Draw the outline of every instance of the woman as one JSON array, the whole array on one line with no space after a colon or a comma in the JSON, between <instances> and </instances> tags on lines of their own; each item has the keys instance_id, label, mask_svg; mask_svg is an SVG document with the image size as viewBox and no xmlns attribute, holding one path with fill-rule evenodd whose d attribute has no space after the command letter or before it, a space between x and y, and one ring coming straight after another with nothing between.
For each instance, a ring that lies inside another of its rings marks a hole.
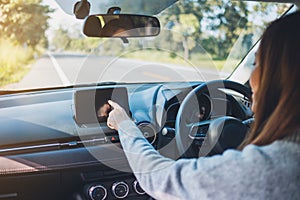
<instances>
[{"instance_id":1,"label":"woman","mask_svg":"<svg viewBox=\"0 0 300 200\"><path fill-rule=\"evenodd\" d=\"M120 138L122 145L131 167L140 184L147 193L157 199L300 199L300 130L300 92L299 88L300 82L300 11L275 21L269 26L263 35L256 59L256 67L249 81L253 91L253 104L252 108L255 113L255 122L251 131L244 142L240 147L241 151L235 150L227 150L221 155L209 157L203 157L196 159L180 159L176 161L166 158L157 153L144 137L120 106L113 102L109 102L114 109L109 115L108 126L119 131Z\"/></svg>"}]
</instances>

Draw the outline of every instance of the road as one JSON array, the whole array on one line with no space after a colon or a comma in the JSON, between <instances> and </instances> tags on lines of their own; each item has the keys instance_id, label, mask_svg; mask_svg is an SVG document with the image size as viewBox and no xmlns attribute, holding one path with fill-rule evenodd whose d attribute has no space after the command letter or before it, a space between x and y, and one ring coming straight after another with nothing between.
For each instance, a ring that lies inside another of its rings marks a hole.
<instances>
[{"instance_id":1,"label":"road","mask_svg":"<svg viewBox=\"0 0 300 200\"><path fill-rule=\"evenodd\" d=\"M24 89L46 87L64 86L77 84L94 83L106 81L123 82L158 82L181 81L192 81L206 80L204 81L219 79L228 75L226 74L221 74L214 70L209 70L204 68L184 67L173 65L168 65L161 63L141 61L131 59L110 57L104 57L92 55L88 56L86 55L66 53L55 53L49 52L36 61L27 75L18 83L8 86L7 89Z\"/></svg>"}]
</instances>

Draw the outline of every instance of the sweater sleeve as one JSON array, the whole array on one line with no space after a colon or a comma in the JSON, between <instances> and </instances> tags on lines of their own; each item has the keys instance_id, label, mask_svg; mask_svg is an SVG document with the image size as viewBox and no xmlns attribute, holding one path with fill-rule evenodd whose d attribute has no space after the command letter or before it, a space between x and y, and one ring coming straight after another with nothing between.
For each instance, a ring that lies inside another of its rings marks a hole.
<instances>
[{"instance_id":1,"label":"sweater sleeve","mask_svg":"<svg viewBox=\"0 0 300 200\"><path fill-rule=\"evenodd\" d=\"M151 196L157 199L228 199L228 194L233 199L238 199L247 197L256 198L263 194L258 192L260 187L265 189L266 184L264 175L269 176L268 172L272 172L271 166L272 160L262 151L254 145L250 145L241 152L234 150L227 150L224 154L211 157L203 157L196 159L180 159L176 161L161 156L143 136L139 129L135 125L132 121L126 121L121 123L119 130L121 143L126 156L133 171L142 188ZM254 181L248 177L256 177Z\"/></svg>"}]
</instances>

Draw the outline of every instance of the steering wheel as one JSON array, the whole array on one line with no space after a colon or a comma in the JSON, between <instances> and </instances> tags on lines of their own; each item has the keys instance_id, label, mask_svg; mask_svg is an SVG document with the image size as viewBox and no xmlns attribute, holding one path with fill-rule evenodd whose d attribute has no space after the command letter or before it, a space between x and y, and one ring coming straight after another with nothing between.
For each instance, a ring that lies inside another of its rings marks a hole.
<instances>
[{"instance_id":1,"label":"steering wheel","mask_svg":"<svg viewBox=\"0 0 300 200\"><path fill-rule=\"evenodd\" d=\"M241 84L228 80L218 80L201 84L188 93L182 102L178 111L175 124L175 135L178 152L182 157L195 157L213 154L220 153L229 148L236 148L243 140L249 128L239 119L232 117L226 116L227 110L227 94L221 89L230 89L243 95L246 100L250 101L252 93L249 88ZM205 95L209 97L211 110L211 119L202 121L200 120L201 112L201 105L199 105L199 99L201 95ZM194 115L191 113L199 113L199 115Z\"/></svg>"}]
</instances>

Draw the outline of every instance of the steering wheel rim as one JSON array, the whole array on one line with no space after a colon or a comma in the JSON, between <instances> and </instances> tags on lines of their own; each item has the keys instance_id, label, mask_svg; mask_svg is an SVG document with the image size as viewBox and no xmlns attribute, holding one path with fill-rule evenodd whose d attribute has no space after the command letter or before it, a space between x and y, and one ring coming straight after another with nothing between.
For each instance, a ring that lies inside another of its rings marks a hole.
<instances>
[{"instance_id":1,"label":"steering wheel rim","mask_svg":"<svg viewBox=\"0 0 300 200\"><path fill-rule=\"evenodd\" d=\"M179 109L176 117L175 128L175 136L177 148L178 152L181 157L195 157L195 151L193 151L191 147L194 139L189 138L191 129L195 128L193 124L201 123L198 118L196 123L186 124L188 115L187 111L191 110L191 106L198 103L197 97L204 94L209 94L211 100L214 99L220 98L220 94L223 94L224 99L227 99L224 92L221 93L219 89L229 89L237 92L247 97L250 101L252 93L251 89L239 83L228 80L217 80L204 83L198 86L189 92L182 102ZM224 115L222 116L226 116L226 108L227 104L218 105L221 109ZM211 151L214 147L208 147ZM212 107L215 102L211 101ZM209 127L209 121L207 121L208 125Z\"/></svg>"}]
</instances>

